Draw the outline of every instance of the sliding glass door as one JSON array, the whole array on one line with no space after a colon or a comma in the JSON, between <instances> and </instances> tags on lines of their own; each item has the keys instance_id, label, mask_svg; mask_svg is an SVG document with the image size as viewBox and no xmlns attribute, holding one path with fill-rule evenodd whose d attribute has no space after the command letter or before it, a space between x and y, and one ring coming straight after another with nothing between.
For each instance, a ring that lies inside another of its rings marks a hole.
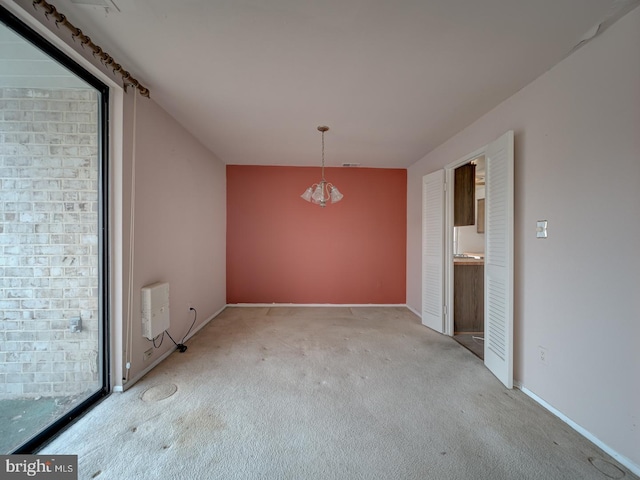
<instances>
[{"instance_id":1,"label":"sliding glass door","mask_svg":"<svg viewBox=\"0 0 640 480\"><path fill-rule=\"evenodd\" d=\"M0 13L0 278L0 453L30 452L107 392L107 337L106 204L106 140L107 88L2 9Z\"/></svg>"}]
</instances>

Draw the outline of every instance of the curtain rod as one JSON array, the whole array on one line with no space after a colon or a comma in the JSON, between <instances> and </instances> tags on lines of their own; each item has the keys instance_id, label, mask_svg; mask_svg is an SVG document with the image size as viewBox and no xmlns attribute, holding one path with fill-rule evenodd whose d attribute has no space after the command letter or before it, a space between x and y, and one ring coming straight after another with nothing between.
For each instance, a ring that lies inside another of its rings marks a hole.
<instances>
[{"instance_id":1,"label":"curtain rod","mask_svg":"<svg viewBox=\"0 0 640 480\"><path fill-rule=\"evenodd\" d=\"M67 20L66 16L58 12L55 6L51 5L45 0L33 0L32 4L35 9L39 7L43 9L45 17L49 20L49 14L55 18L55 23L58 28L61 24L71 31L73 41L78 38L82 47L88 46L92 51L94 57L99 56L101 63L107 67L111 68L114 74L116 73L120 74L123 80L123 87L126 93L128 85L133 86L138 89L142 96L149 98L150 94L149 89L140 84L127 70L123 69L121 65L115 62L113 58L100 47L93 43L89 37Z\"/></svg>"}]
</instances>

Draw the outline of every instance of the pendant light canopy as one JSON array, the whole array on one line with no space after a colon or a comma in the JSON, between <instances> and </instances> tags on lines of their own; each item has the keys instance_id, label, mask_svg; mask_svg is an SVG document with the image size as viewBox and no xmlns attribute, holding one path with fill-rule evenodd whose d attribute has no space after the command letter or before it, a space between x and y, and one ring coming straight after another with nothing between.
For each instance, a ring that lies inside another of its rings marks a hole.
<instances>
[{"instance_id":1,"label":"pendant light canopy","mask_svg":"<svg viewBox=\"0 0 640 480\"><path fill-rule=\"evenodd\" d=\"M324 171L324 133L330 129L326 126L318 126L317 129L322 133L322 177L321 181L307 188L301 196L306 201L325 207L328 201L335 203L341 200L343 196L335 186L325 180Z\"/></svg>"}]
</instances>

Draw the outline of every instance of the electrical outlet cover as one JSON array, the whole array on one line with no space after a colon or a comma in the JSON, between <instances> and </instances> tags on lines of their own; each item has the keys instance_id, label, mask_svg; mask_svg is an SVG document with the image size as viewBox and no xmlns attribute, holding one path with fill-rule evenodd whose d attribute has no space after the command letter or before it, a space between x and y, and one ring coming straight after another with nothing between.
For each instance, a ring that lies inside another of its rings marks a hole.
<instances>
[{"instance_id":1,"label":"electrical outlet cover","mask_svg":"<svg viewBox=\"0 0 640 480\"><path fill-rule=\"evenodd\" d=\"M539 361L543 364L548 365L548 353L547 349L539 345L538 350L538 355Z\"/></svg>"}]
</instances>

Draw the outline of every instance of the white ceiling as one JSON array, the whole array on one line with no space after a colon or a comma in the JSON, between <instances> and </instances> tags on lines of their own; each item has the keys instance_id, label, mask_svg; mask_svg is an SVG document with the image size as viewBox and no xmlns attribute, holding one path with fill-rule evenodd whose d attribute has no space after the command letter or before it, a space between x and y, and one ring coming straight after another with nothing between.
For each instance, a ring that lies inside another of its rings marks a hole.
<instances>
[{"instance_id":1,"label":"white ceiling","mask_svg":"<svg viewBox=\"0 0 640 480\"><path fill-rule=\"evenodd\" d=\"M320 134L315 127L327 124L331 129L325 136L327 165L358 163L371 167L407 167L563 59L602 22L604 27L639 3L635 0L179 0L89 0L85 3L106 3L109 7L77 4L83 0L51 0L61 12L151 90L151 96L225 163L263 165L318 165L320 160Z\"/></svg>"}]
</instances>

